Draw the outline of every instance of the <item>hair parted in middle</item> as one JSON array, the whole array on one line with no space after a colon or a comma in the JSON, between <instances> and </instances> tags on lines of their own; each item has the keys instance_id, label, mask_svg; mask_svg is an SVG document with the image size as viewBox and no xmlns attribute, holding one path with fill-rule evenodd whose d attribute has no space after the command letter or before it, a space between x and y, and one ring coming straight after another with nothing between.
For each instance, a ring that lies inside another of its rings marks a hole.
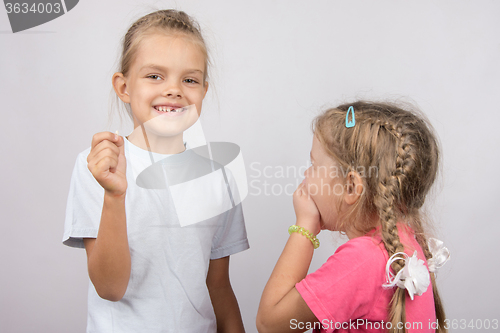
<instances>
[{"instance_id":1,"label":"hair parted in middle","mask_svg":"<svg viewBox=\"0 0 500 333\"><path fill-rule=\"evenodd\" d=\"M329 109L315 119L313 123L313 131L327 153L345 170L356 172L360 167L366 170L375 167L377 171L375 176L362 177L364 187L361 196L349 211L340 213L342 231L354 231L359 234L364 234L379 225L382 240L389 255L405 251L399 237L397 223L404 222L414 230L416 239L422 248L427 260L432 257L428 247L423 218L421 212L425 199L437 176L439 156L438 142L432 128L423 115L415 110L409 111L390 103L371 103L363 100ZM397 332L396 322L405 322L405 290L397 288L391 304L390 314L394 329L390 332ZM441 323L444 318L444 313L434 281L434 274L431 273L437 317ZM345 126L347 112L350 106L354 108L356 123L354 127L349 128ZM395 273L402 269L403 261L398 259L391 266ZM373 215L377 217L378 225L374 225Z\"/></svg>"}]
</instances>

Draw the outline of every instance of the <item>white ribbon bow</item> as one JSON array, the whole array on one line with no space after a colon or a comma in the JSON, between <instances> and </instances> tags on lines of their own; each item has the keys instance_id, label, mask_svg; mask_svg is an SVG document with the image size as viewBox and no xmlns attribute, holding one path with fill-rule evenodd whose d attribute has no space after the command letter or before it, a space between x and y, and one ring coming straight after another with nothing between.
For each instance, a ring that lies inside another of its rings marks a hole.
<instances>
[{"instance_id":1,"label":"white ribbon bow","mask_svg":"<svg viewBox=\"0 0 500 333\"><path fill-rule=\"evenodd\" d=\"M429 271L434 273L446 263L450 257L450 251L445 247L443 242L434 238L429 238L428 243L429 250L432 254L432 258L427 261L428 269L426 268L423 260L417 258L417 251L415 251L412 257L403 252L396 253L390 257L386 265L386 277L387 283L382 286L386 288L390 288L397 286L408 291L408 293L412 301L415 295L421 296L427 289L430 283L430 278ZM395 260L404 260L404 267L395 275L390 271L391 265Z\"/></svg>"},{"instance_id":2,"label":"white ribbon bow","mask_svg":"<svg viewBox=\"0 0 500 333\"><path fill-rule=\"evenodd\" d=\"M386 265L386 275L387 283L383 285L383 287L390 288L397 286L408 291L408 293L412 301L415 295L421 296L427 289L430 283L429 271L425 265L423 260L417 258L417 252L416 250L411 258L405 252L398 252L391 256ZM391 265L393 262L400 259L404 260L404 267L395 275L390 271Z\"/></svg>"},{"instance_id":3,"label":"white ribbon bow","mask_svg":"<svg viewBox=\"0 0 500 333\"><path fill-rule=\"evenodd\" d=\"M445 264L450 258L450 253L448 249L444 247L443 242L437 239L433 238L428 238L428 245L429 249L432 254L432 258L427 261L429 270L431 272L435 272Z\"/></svg>"}]
</instances>

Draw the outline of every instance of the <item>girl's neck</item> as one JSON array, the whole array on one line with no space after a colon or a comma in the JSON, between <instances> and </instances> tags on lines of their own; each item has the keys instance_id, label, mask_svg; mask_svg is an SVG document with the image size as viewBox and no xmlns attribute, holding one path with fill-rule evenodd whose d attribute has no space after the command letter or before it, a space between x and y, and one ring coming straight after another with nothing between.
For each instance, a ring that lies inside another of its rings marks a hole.
<instances>
[{"instance_id":1,"label":"girl's neck","mask_svg":"<svg viewBox=\"0 0 500 333\"><path fill-rule=\"evenodd\" d=\"M183 132L175 136L159 136L154 134L150 132L146 132L142 126L138 126L128 137L129 142L142 149L161 154L175 154L183 152L185 148L183 140Z\"/></svg>"},{"instance_id":2,"label":"girl's neck","mask_svg":"<svg viewBox=\"0 0 500 333\"><path fill-rule=\"evenodd\" d=\"M363 236L372 232L379 230L381 227L380 219L377 213L374 213L364 218L369 220L367 221L363 221L363 223L359 223L359 224L364 226L364 230L360 231L353 227L354 228L349 228L349 230L344 231L344 232L349 239L351 239Z\"/></svg>"}]
</instances>

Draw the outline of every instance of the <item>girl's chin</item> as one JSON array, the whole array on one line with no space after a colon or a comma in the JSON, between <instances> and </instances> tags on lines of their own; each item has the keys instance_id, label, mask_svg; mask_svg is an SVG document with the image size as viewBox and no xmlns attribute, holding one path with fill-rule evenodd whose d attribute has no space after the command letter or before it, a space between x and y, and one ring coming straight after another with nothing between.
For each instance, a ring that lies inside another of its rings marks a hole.
<instances>
[{"instance_id":1,"label":"girl's chin","mask_svg":"<svg viewBox=\"0 0 500 333\"><path fill-rule=\"evenodd\" d=\"M325 223L325 222L320 214L320 228L321 230L338 231L332 223Z\"/></svg>"},{"instance_id":2,"label":"girl's chin","mask_svg":"<svg viewBox=\"0 0 500 333\"><path fill-rule=\"evenodd\" d=\"M325 224L321 215L320 216L320 230L328 230L328 229L325 225Z\"/></svg>"}]
</instances>

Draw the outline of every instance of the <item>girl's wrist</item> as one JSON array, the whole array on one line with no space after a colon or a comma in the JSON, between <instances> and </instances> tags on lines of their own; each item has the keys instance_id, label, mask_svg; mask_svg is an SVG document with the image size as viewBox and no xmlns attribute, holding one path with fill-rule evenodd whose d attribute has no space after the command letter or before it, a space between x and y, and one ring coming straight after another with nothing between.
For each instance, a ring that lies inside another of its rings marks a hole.
<instances>
[{"instance_id":1,"label":"girl's wrist","mask_svg":"<svg viewBox=\"0 0 500 333\"><path fill-rule=\"evenodd\" d=\"M120 193L115 193L105 190L105 191L104 195L105 199L112 200L121 201L125 200L126 192Z\"/></svg>"},{"instance_id":2,"label":"girl's wrist","mask_svg":"<svg viewBox=\"0 0 500 333\"><path fill-rule=\"evenodd\" d=\"M291 237L294 233L295 233L302 237L305 241L307 239L313 246L314 249L317 249L319 247L320 243L315 234L314 234L309 230L303 227L297 225L293 225L289 227L288 231Z\"/></svg>"},{"instance_id":3,"label":"girl's wrist","mask_svg":"<svg viewBox=\"0 0 500 333\"><path fill-rule=\"evenodd\" d=\"M310 219L298 218L295 225L296 225L305 229L312 233L315 237L321 230L321 229L319 225L319 222L314 219Z\"/></svg>"}]
</instances>

